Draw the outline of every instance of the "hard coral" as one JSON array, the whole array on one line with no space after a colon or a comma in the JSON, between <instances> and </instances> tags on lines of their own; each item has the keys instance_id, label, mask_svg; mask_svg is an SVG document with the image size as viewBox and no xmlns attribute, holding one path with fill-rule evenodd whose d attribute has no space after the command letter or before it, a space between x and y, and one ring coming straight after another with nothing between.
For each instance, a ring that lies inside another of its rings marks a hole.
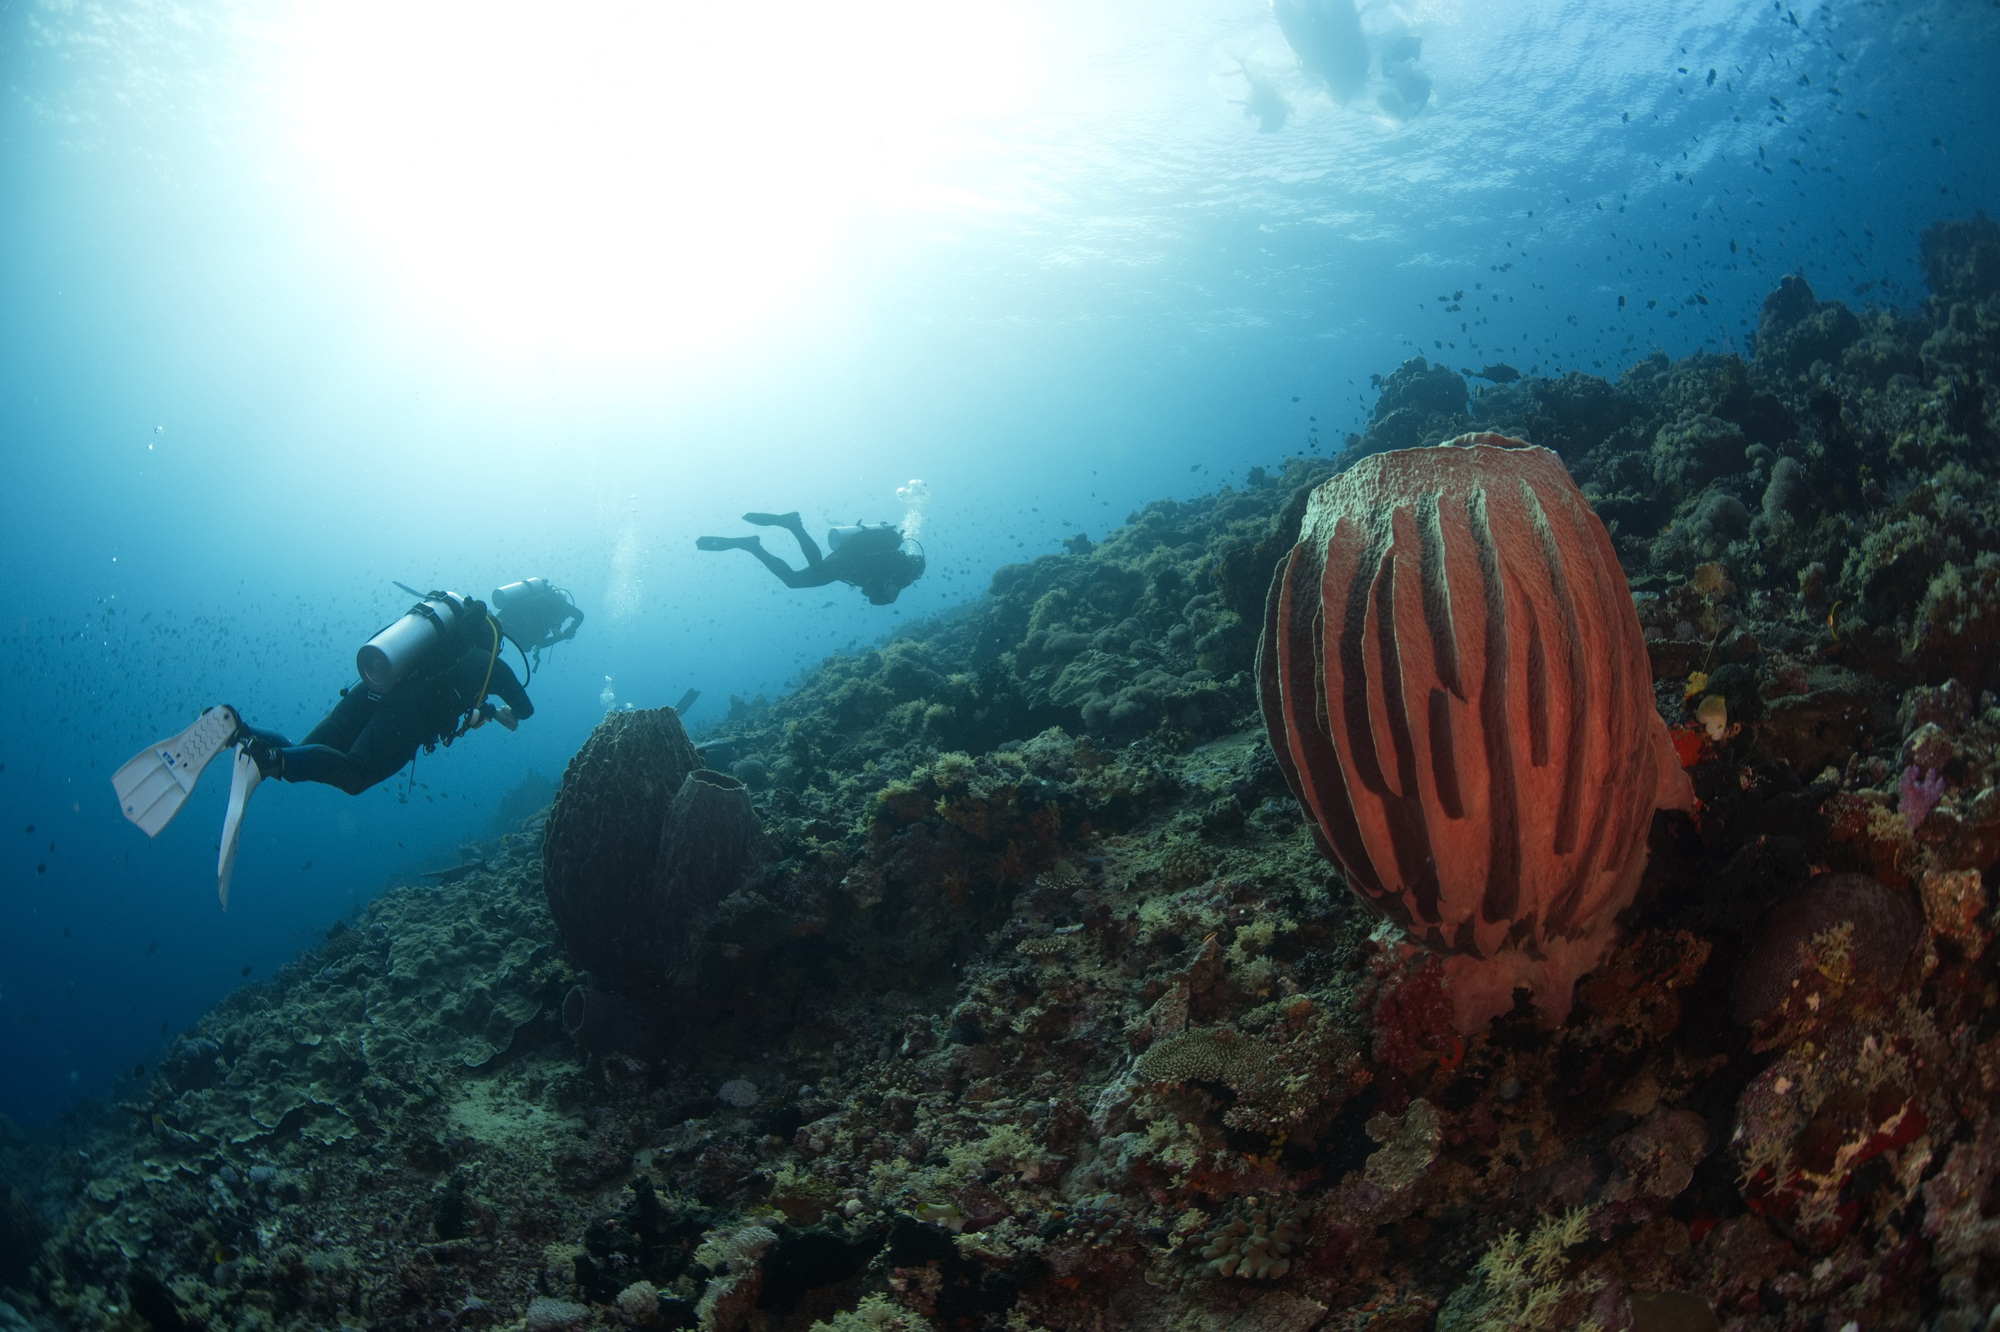
<instances>
[{"instance_id":1,"label":"hard coral","mask_svg":"<svg viewBox=\"0 0 2000 1332\"><path fill-rule=\"evenodd\" d=\"M1341 864L1358 894L1446 958L1456 1025L1469 1034L1512 1006L1514 988L1525 987L1551 1022L1567 1015L1574 980L1598 964L1612 941L1614 919L1636 893L1655 807L1689 807L1693 793L1652 703L1649 661L1623 575L1603 529L1554 453L1489 434L1464 436L1447 446L1374 455L1321 487L1311 499L1299 544L1279 567L1270 592L1258 672L1272 747L1325 852Z\"/></svg>"},{"instance_id":2,"label":"hard coral","mask_svg":"<svg viewBox=\"0 0 2000 1332\"><path fill-rule=\"evenodd\" d=\"M1248 1279L1275 1279L1286 1274L1291 1266L1290 1254L1301 1235L1289 1212L1257 1206L1256 1198L1249 1198L1247 1215L1233 1220L1216 1231L1201 1253L1209 1270L1221 1276L1236 1276Z\"/></svg>"}]
</instances>

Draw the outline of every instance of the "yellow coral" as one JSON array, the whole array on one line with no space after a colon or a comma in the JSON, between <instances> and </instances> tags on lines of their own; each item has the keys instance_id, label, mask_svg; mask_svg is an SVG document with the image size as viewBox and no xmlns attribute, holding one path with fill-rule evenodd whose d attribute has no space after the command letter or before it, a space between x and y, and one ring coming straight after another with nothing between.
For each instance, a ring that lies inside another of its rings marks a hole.
<instances>
[{"instance_id":1,"label":"yellow coral","mask_svg":"<svg viewBox=\"0 0 2000 1332\"><path fill-rule=\"evenodd\" d=\"M1536 1332L1553 1326L1563 1301L1595 1291L1602 1279L1581 1283L1563 1277L1568 1251L1588 1238L1590 1209L1579 1207L1540 1221L1525 1242L1518 1231L1509 1230L1497 1239L1474 1267L1480 1283L1472 1319L1463 1325L1481 1332Z\"/></svg>"},{"instance_id":2,"label":"yellow coral","mask_svg":"<svg viewBox=\"0 0 2000 1332\"><path fill-rule=\"evenodd\" d=\"M872 1294L865 1297L854 1310L837 1313L829 1320L814 1321L808 1332L927 1332L933 1325L920 1315L895 1303L883 1295Z\"/></svg>"}]
</instances>

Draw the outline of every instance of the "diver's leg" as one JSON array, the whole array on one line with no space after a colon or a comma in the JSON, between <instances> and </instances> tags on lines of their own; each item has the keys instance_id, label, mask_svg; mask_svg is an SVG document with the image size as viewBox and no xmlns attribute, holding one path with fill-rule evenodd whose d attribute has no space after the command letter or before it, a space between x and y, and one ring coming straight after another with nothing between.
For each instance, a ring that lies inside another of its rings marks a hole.
<instances>
[{"instance_id":1,"label":"diver's leg","mask_svg":"<svg viewBox=\"0 0 2000 1332\"><path fill-rule=\"evenodd\" d=\"M235 741L256 763L262 777L281 777L283 773L283 751L294 746L288 738L277 732L245 723L240 723Z\"/></svg>"},{"instance_id":2,"label":"diver's leg","mask_svg":"<svg viewBox=\"0 0 2000 1332\"><path fill-rule=\"evenodd\" d=\"M276 751L275 761L265 773L290 782L312 782L334 786L354 795L370 786L348 752L378 710L380 700L357 683L297 747L287 743Z\"/></svg>"},{"instance_id":3,"label":"diver's leg","mask_svg":"<svg viewBox=\"0 0 2000 1332\"><path fill-rule=\"evenodd\" d=\"M305 746L323 745L344 751L351 747L355 739L373 716L381 700L363 685L358 683L349 688L332 710L304 738L301 744Z\"/></svg>"},{"instance_id":4,"label":"diver's leg","mask_svg":"<svg viewBox=\"0 0 2000 1332\"><path fill-rule=\"evenodd\" d=\"M415 757L419 746L438 737L440 721L427 715L413 698L407 706L396 706L394 700L379 710L348 751L355 768L359 789L365 789L392 777ZM448 735L455 719L447 716L442 723Z\"/></svg>"},{"instance_id":5,"label":"diver's leg","mask_svg":"<svg viewBox=\"0 0 2000 1332\"><path fill-rule=\"evenodd\" d=\"M242 740L246 738L274 749L279 749L292 747L292 742L280 733L251 725L244 721L239 727L237 739Z\"/></svg>"},{"instance_id":6,"label":"diver's leg","mask_svg":"<svg viewBox=\"0 0 2000 1332\"><path fill-rule=\"evenodd\" d=\"M804 528L799 513L793 511L785 514L748 513L744 515L744 520L757 525L781 527L793 534L798 542L806 561L808 569L817 568L822 558L819 546ZM817 586L823 584L805 584L802 586Z\"/></svg>"},{"instance_id":7,"label":"diver's leg","mask_svg":"<svg viewBox=\"0 0 2000 1332\"><path fill-rule=\"evenodd\" d=\"M328 745L315 744L289 747L278 751L276 772L270 774L292 783L312 782L334 786L350 794L360 794L377 780L368 778L346 752Z\"/></svg>"},{"instance_id":8,"label":"diver's leg","mask_svg":"<svg viewBox=\"0 0 2000 1332\"><path fill-rule=\"evenodd\" d=\"M281 751L279 775L289 781L310 781L334 786L355 796L393 775L410 760L425 737L422 723L408 708L370 707L367 721L344 749L328 744L307 744Z\"/></svg>"},{"instance_id":9,"label":"diver's leg","mask_svg":"<svg viewBox=\"0 0 2000 1332\"><path fill-rule=\"evenodd\" d=\"M802 570L795 570L763 547L758 536L736 538L702 537L697 540L698 547L705 550L742 549L752 554L790 588L806 588L822 586L831 581L830 577L822 576L816 563Z\"/></svg>"}]
</instances>

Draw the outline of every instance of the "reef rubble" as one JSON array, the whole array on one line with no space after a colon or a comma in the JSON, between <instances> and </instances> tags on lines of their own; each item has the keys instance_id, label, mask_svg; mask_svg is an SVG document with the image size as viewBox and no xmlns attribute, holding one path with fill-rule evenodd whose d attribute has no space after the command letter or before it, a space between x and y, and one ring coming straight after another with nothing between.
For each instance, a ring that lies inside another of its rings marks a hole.
<instances>
[{"instance_id":1,"label":"reef rubble","mask_svg":"<svg viewBox=\"0 0 2000 1332\"><path fill-rule=\"evenodd\" d=\"M1990 878L2000 844L2000 227L1980 216L1926 234L1922 307L1854 312L1788 277L1763 305L1751 355L1649 356L1612 381L1572 373L1482 386L1418 359L1386 376L1375 416L1336 459L1298 458L1192 502L1156 501L1099 541L996 570L986 597L860 654L831 658L786 698L742 701L690 751L665 715L615 719L580 754L554 804L454 882L393 890L314 950L203 1018L128 1103L80 1111L53 1136L0 1126L0 1329L689 1328L767 1332L1104 1328L1334 1330L1989 1328L2000 1292L2000 992ZM1271 571L1297 538L1311 488L1360 457L1487 429L1555 450L1605 525L1637 606L1655 697L1696 806L1654 815L1646 873L1610 950L1554 1030L1528 1004L1461 1032L1437 956L1405 947L1316 851L1259 719L1253 665Z\"/></svg>"}]
</instances>

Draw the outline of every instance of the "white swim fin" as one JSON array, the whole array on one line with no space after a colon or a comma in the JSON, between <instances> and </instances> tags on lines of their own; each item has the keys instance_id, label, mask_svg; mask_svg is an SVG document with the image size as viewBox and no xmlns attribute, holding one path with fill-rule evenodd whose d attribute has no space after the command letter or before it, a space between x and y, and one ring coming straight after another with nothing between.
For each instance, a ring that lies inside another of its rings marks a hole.
<instances>
[{"instance_id":1,"label":"white swim fin","mask_svg":"<svg viewBox=\"0 0 2000 1332\"><path fill-rule=\"evenodd\" d=\"M233 760L231 788L222 833L218 866L218 895L222 910L227 908L243 815L250 796L263 778L259 765L243 746L237 746Z\"/></svg>"},{"instance_id":2,"label":"white swim fin","mask_svg":"<svg viewBox=\"0 0 2000 1332\"><path fill-rule=\"evenodd\" d=\"M174 818L190 794L208 762L237 736L242 721L229 705L219 705L206 709L191 726L178 735L151 745L124 765L111 777L125 816L152 838Z\"/></svg>"}]
</instances>

